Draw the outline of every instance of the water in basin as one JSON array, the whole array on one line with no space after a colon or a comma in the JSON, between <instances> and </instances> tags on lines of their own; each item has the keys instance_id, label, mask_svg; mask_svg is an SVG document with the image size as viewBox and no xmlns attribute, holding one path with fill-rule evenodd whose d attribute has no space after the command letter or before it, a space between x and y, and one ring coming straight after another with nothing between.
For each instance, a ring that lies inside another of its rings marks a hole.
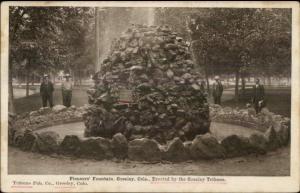
<instances>
[{"instance_id":1,"label":"water in basin","mask_svg":"<svg viewBox=\"0 0 300 193\"><path fill-rule=\"evenodd\" d=\"M230 135L236 134L241 136L248 137L252 134L255 133L260 133L260 132L254 129L232 124L212 122L211 125L210 129L212 134L219 140L221 140ZM57 125L37 130L36 132L38 133L46 131L53 131L59 134L60 138L62 139L67 135L76 135L80 137L80 138L84 138L84 131L85 127L83 122L74 122L76 123L72 123Z\"/></svg>"}]
</instances>

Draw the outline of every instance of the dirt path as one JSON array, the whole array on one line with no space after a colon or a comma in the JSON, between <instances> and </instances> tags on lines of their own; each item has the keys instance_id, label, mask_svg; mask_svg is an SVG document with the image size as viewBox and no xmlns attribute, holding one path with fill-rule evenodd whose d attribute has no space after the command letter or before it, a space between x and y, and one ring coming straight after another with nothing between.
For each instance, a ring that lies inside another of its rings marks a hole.
<instances>
[{"instance_id":1,"label":"dirt path","mask_svg":"<svg viewBox=\"0 0 300 193\"><path fill-rule=\"evenodd\" d=\"M144 163L140 163L127 160L119 162L105 160L101 161L82 159L73 159L65 157L53 156L52 157L35 153L25 152L15 148L9 147L8 162L8 170L9 174L55 174L68 175L72 174L107 175L127 175L131 174L150 175L218 175L238 176L240 175L251 176L284 176L289 175L290 167L289 168L290 148L283 148L265 155L255 156L253 155L231 159L204 161L191 161L180 163L158 163L154 164Z\"/></svg>"}]
</instances>

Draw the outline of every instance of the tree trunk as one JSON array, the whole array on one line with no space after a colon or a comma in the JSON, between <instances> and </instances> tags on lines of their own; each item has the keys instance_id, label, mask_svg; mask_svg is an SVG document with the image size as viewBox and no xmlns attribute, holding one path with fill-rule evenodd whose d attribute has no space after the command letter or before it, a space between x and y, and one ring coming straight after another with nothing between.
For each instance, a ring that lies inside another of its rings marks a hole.
<instances>
[{"instance_id":1,"label":"tree trunk","mask_svg":"<svg viewBox=\"0 0 300 193\"><path fill-rule=\"evenodd\" d=\"M205 76L206 83L208 96L210 96L210 87L209 82L208 67L208 59L206 54L203 58L204 64L203 64Z\"/></svg>"},{"instance_id":2,"label":"tree trunk","mask_svg":"<svg viewBox=\"0 0 300 193\"><path fill-rule=\"evenodd\" d=\"M30 96L29 95L29 70L26 70L26 97Z\"/></svg>"},{"instance_id":3,"label":"tree trunk","mask_svg":"<svg viewBox=\"0 0 300 193\"><path fill-rule=\"evenodd\" d=\"M242 79L242 94L244 98L245 95L245 90L246 82L245 77L242 73L241 81Z\"/></svg>"},{"instance_id":4,"label":"tree trunk","mask_svg":"<svg viewBox=\"0 0 300 193\"><path fill-rule=\"evenodd\" d=\"M74 86L77 85L77 81L75 76L75 72L76 71L72 70L72 77L74 84Z\"/></svg>"},{"instance_id":5,"label":"tree trunk","mask_svg":"<svg viewBox=\"0 0 300 193\"><path fill-rule=\"evenodd\" d=\"M33 86L35 82L35 75L33 73L31 81L31 85Z\"/></svg>"},{"instance_id":6,"label":"tree trunk","mask_svg":"<svg viewBox=\"0 0 300 193\"><path fill-rule=\"evenodd\" d=\"M238 102L239 100L239 81L240 75L239 68L236 69L235 78L235 101Z\"/></svg>"},{"instance_id":7,"label":"tree trunk","mask_svg":"<svg viewBox=\"0 0 300 193\"><path fill-rule=\"evenodd\" d=\"M79 81L79 85L81 88L82 82L82 77L81 70L78 71Z\"/></svg>"},{"instance_id":8,"label":"tree trunk","mask_svg":"<svg viewBox=\"0 0 300 193\"><path fill-rule=\"evenodd\" d=\"M205 76L207 87L207 92L210 96L210 91L209 78L208 73L206 67L205 68Z\"/></svg>"},{"instance_id":9,"label":"tree trunk","mask_svg":"<svg viewBox=\"0 0 300 193\"><path fill-rule=\"evenodd\" d=\"M13 88L12 72L12 68L10 63L9 68L9 99L8 104L9 112L11 113L15 113L14 99Z\"/></svg>"}]
</instances>

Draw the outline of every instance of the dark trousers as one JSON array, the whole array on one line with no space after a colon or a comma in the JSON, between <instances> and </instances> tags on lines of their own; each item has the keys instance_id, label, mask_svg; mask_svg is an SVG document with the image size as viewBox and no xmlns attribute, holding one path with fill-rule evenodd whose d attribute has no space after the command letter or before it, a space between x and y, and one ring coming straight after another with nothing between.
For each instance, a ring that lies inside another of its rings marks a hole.
<instances>
[{"instance_id":1,"label":"dark trousers","mask_svg":"<svg viewBox=\"0 0 300 193\"><path fill-rule=\"evenodd\" d=\"M67 107L70 107L71 106L72 92L71 90L63 90L62 93L63 101L63 105Z\"/></svg>"},{"instance_id":2,"label":"dark trousers","mask_svg":"<svg viewBox=\"0 0 300 193\"><path fill-rule=\"evenodd\" d=\"M214 96L214 104L222 105L221 104L221 96Z\"/></svg>"},{"instance_id":3,"label":"dark trousers","mask_svg":"<svg viewBox=\"0 0 300 193\"><path fill-rule=\"evenodd\" d=\"M260 107L259 105L259 101L254 101L253 105L256 111L256 113L260 113L263 107L265 107L265 106L264 102Z\"/></svg>"},{"instance_id":4,"label":"dark trousers","mask_svg":"<svg viewBox=\"0 0 300 193\"><path fill-rule=\"evenodd\" d=\"M49 105L52 109L53 105L53 95L52 94L48 95L44 94L46 95L42 95L42 99L43 107L47 107L47 102L49 102Z\"/></svg>"}]
</instances>

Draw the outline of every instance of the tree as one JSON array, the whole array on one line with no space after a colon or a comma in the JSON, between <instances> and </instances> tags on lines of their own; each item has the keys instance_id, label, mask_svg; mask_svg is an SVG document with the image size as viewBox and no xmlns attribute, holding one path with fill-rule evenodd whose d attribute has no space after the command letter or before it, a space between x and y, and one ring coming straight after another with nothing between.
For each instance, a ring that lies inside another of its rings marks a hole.
<instances>
[{"instance_id":1,"label":"tree","mask_svg":"<svg viewBox=\"0 0 300 193\"><path fill-rule=\"evenodd\" d=\"M61 21L59 16L61 12L59 9L52 9L48 7L37 8L31 7L10 7L10 38L9 36L10 44L10 59L9 64L10 76L9 87L10 103L12 106L11 111L14 111L13 104L13 96L12 77L16 72L20 72L26 76L26 94L28 97L29 91L29 83L31 75L34 71L48 71L55 68L55 62L52 56L56 54L57 49L55 43L53 43L58 33L57 24Z\"/></svg>"},{"instance_id":2,"label":"tree","mask_svg":"<svg viewBox=\"0 0 300 193\"><path fill-rule=\"evenodd\" d=\"M70 70L83 69L87 64L93 66L93 52L91 47L94 37L93 8L65 7L10 7L10 25L9 29L10 35L9 39L10 43L9 62L9 97L10 111L14 112L12 79L15 74L23 74L26 78L26 93L28 93L30 79L33 74L55 73L59 70L66 69ZM74 61L80 59L80 64Z\"/></svg>"},{"instance_id":3,"label":"tree","mask_svg":"<svg viewBox=\"0 0 300 193\"><path fill-rule=\"evenodd\" d=\"M195 42L193 49L199 58L197 64L203 66L206 76L223 73L231 74L234 73L236 81L235 88L235 97L237 101L239 97L239 80L242 79L242 89L245 88L245 76L252 74L263 74L269 76L284 70L288 75L290 71L290 52L291 10L287 9L240 9L218 8L207 8L183 9L179 12L177 8L169 8L159 12L159 17L166 17L169 19L161 18L164 24L168 24L177 28L184 33L183 24L179 21L187 20L195 26L189 29L193 33L191 40ZM186 35L190 31L186 30Z\"/></svg>"},{"instance_id":4,"label":"tree","mask_svg":"<svg viewBox=\"0 0 300 193\"><path fill-rule=\"evenodd\" d=\"M95 30L94 13L94 9L90 8L74 7L67 7L63 8L64 12L62 16L63 24L61 28L61 33L59 37L59 52L58 57L60 65L60 69L62 69L66 72L72 72L73 76L75 80L79 79L79 84L81 84L81 80L85 70L90 70L94 65L95 51L95 36L94 32Z\"/></svg>"}]
</instances>

